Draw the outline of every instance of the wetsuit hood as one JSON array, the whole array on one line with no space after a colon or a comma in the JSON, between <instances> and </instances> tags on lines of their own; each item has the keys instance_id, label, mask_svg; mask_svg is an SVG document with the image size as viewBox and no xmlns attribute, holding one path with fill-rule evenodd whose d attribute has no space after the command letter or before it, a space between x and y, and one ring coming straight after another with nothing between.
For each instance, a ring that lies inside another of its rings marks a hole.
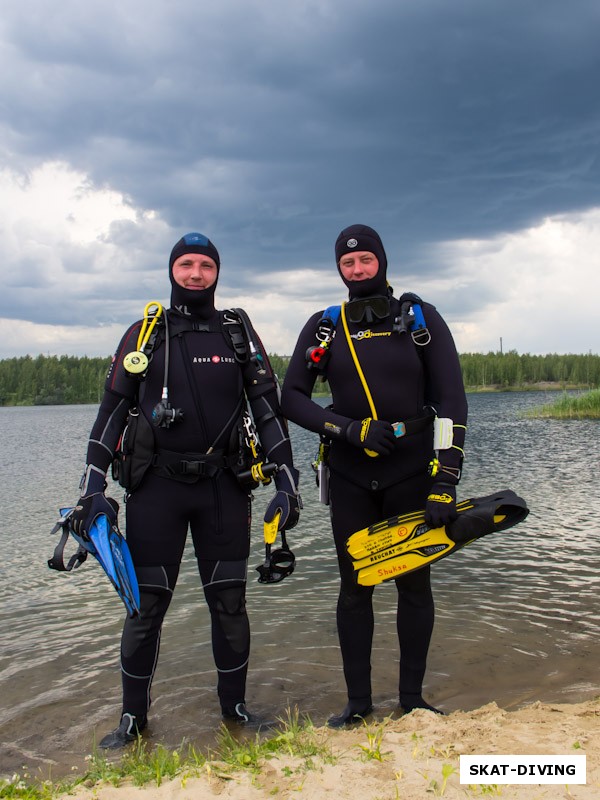
<instances>
[{"instance_id":1,"label":"wetsuit hood","mask_svg":"<svg viewBox=\"0 0 600 800\"><path fill-rule=\"evenodd\" d=\"M371 227L359 224L354 224L341 231L335 243L335 254L338 271L343 282L348 289L350 299L361 298L382 295L387 297L387 257L379 234ZM349 281L344 278L339 266L340 259L346 253L365 251L373 253L378 258L379 266L377 274L372 278L361 281Z\"/></svg>"},{"instance_id":2,"label":"wetsuit hood","mask_svg":"<svg viewBox=\"0 0 600 800\"><path fill-rule=\"evenodd\" d=\"M171 308L186 316L191 316L207 320L215 313L214 297L220 271L220 259L218 251L212 242L203 234L196 232L185 234L174 246L169 257L169 276L172 287L171 298ZM173 264L179 257L189 253L195 253L208 256L214 260L217 266L217 278L212 286L201 291L193 291L185 288L176 283L173 276Z\"/></svg>"}]
</instances>

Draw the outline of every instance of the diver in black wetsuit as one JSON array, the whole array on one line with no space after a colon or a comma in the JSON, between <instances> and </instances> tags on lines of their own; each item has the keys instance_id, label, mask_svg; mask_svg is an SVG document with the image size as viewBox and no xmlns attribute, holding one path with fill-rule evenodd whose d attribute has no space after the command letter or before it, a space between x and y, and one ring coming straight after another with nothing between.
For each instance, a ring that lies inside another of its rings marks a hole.
<instances>
[{"instance_id":1,"label":"diver in black wetsuit","mask_svg":"<svg viewBox=\"0 0 600 800\"><path fill-rule=\"evenodd\" d=\"M246 724L258 722L245 708L245 689L251 636L245 604L246 573L250 539L251 489L239 482L235 473L240 463L244 411L248 400L266 461L279 465L274 479L277 491L265 514L266 523L280 513L279 530L292 528L298 521L300 503L287 426L280 412L277 382L257 335L249 328L256 353L251 358L239 324L232 324L232 314L215 310L214 295L221 262L215 246L204 235L192 232L176 243L170 255L171 305L152 349L149 365L142 380L126 371L127 355L135 351L142 322L132 324L121 341L107 377L103 399L90 436L80 498L73 519L73 527L83 535L100 511L116 521L117 504L105 495L105 475L116 453L119 441L133 408L138 429L131 459L134 476L126 497L126 533L140 587L140 616L125 621L121 646L123 701L120 725L100 742L100 747L117 749L133 739L147 724L151 685L158 658L161 628L175 588L188 529L190 527L205 597L210 610L213 650L218 676L218 692L223 718Z\"/></svg>"},{"instance_id":2,"label":"diver in black wetsuit","mask_svg":"<svg viewBox=\"0 0 600 800\"><path fill-rule=\"evenodd\" d=\"M438 527L456 518L456 485L460 478L467 413L467 405L457 353L449 329L435 308L413 295L395 299L386 281L387 259L379 234L368 226L354 225L341 232L335 244L336 263L342 279L349 292L349 301L341 308L347 324L346 335L342 319L328 329L322 324L323 312L312 315L301 332L285 378L282 394L282 410L287 418L329 441L329 497L333 532L341 578L337 622L349 702L342 712L328 721L332 728L358 721L372 710L371 679L371 649L374 623L372 603L373 587L358 586L344 543L352 533L385 518L426 508L426 520ZM435 614L428 566L396 580L398 595L397 626L400 648L399 702L406 712L420 707L436 711L422 697L422 686ZM449 425L454 438L448 449L434 450L432 410ZM325 409L310 399L319 370L327 377L332 393L333 405ZM420 303L430 337L410 335L411 314L406 311L413 302ZM402 429L394 423L405 422L406 435L398 436Z\"/></svg>"}]
</instances>

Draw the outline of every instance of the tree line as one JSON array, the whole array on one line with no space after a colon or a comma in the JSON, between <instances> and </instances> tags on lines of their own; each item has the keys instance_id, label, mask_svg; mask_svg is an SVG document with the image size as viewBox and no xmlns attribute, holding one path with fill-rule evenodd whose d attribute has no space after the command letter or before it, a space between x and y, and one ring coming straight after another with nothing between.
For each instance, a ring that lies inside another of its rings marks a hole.
<instances>
[{"instance_id":1,"label":"tree line","mask_svg":"<svg viewBox=\"0 0 600 800\"><path fill-rule=\"evenodd\" d=\"M35 357L27 356L0 360L0 405L52 405L98 403L102 395L104 383L111 361L111 357L39 356ZM554 383L559 385L592 388L600 388L600 356L593 354L539 355L519 354L515 351L506 352L468 353L459 355L464 382L468 388L489 389L518 389L541 383ZM290 357L273 354L270 358L273 368L280 380L284 379Z\"/></svg>"},{"instance_id":2,"label":"tree line","mask_svg":"<svg viewBox=\"0 0 600 800\"><path fill-rule=\"evenodd\" d=\"M469 387L517 388L546 382L579 387L596 388L600 386L600 356L591 353L585 354L569 354L563 355L553 354L541 355L519 354L514 349L505 353L498 352L480 353L466 353L459 356L465 385Z\"/></svg>"},{"instance_id":3,"label":"tree line","mask_svg":"<svg viewBox=\"0 0 600 800\"><path fill-rule=\"evenodd\" d=\"M48 356L40 355L36 357L27 356L0 360L0 405L53 405L98 403L102 396L104 383L111 361L110 357L102 357Z\"/></svg>"}]
</instances>

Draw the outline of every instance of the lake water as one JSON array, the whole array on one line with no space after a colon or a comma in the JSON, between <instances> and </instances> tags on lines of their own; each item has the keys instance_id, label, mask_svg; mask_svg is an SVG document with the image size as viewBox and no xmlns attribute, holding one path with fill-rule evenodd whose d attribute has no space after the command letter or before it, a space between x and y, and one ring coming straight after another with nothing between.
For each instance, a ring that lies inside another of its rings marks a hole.
<instances>
[{"instance_id":1,"label":"lake water","mask_svg":"<svg viewBox=\"0 0 600 800\"><path fill-rule=\"evenodd\" d=\"M598 453L599 421L557 421L521 419L518 412L552 398L542 393L471 394L465 470L458 497L480 496L509 487L526 498L532 510L526 522L510 531L481 540L432 567L437 616L425 686L425 697L446 711L471 709L492 701L509 710L531 701L576 702L599 695L600 611ZM49 535L59 507L76 501L88 434L97 410L95 406L0 409L1 606L0 611L0 774L9 774L23 766L56 776L83 764L95 741L116 724L120 710L119 639L124 610L93 558L72 575L55 573L45 566L57 540ZM298 561L295 574L276 586L257 584L254 569L264 556L260 521L273 490L268 487L255 492L254 544L250 562L248 599L253 639L247 696L249 708L272 718L285 716L286 708L296 706L319 725L346 703L335 623L337 572L326 506L319 505L310 464L316 449L317 437L291 425L305 508L299 526L288 535ZM177 589L164 629L149 729L150 739L175 747L184 737L201 745L212 742L220 722L207 614L189 541ZM375 591L376 629L373 658L373 688L377 719L391 714L396 706L398 657L395 630L395 585L383 584ZM118 485L111 492L119 499Z\"/></svg>"}]
</instances>

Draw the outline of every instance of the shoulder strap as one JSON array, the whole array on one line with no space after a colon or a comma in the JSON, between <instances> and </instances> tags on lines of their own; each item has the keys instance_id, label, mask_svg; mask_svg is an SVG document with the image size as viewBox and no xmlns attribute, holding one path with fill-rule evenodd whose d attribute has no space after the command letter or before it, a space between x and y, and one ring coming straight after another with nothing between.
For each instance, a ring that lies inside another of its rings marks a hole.
<instances>
[{"instance_id":1,"label":"shoulder strap","mask_svg":"<svg viewBox=\"0 0 600 800\"><path fill-rule=\"evenodd\" d=\"M247 363L249 359L249 349L245 335L241 319L236 309L227 309L219 312L220 314L223 332L229 340L233 349L236 361L241 364Z\"/></svg>"},{"instance_id":2,"label":"shoulder strap","mask_svg":"<svg viewBox=\"0 0 600 800\"><path fill-rule=\"evenodd\" d=\"M332 321L334 328L339 320L341 311L341 305L332 305L324 310L321 320L326 319Z\"/></svg>"},{"instance_id":3,"label":"shoulder strap","mask_svg":"<svg viewBox=\"0 0 600 800\"><path fill-rule=\"evenodd\" d=\"M340 305L326 307L317 326L316 337L317 344L307 350L306 357L308 368L319 370L324 381L325 368L330 354L330 347L335 335L335 329L340 317L341 311Z\"/></svg>"},{"instance_id":4,"label":"shoulder strap","mask_svg":"<svg viewBox=\"0 0 600 800\"><path fill-rule=\"evenodd\" d=\"M239 363L243 364L249 361L255 366L259 375L264 376L267 371L262 352L254 338L255 334L248 315L243 308L233 308L222 312L223 328L228 334L231 340L235 356Z\"/></svg>"},{"instance_id":5,"label":"shoulder strap","mask_svg":"<svg viewBox=\"0 0 600 800\"><path fill-rule=\"evenodd\" d=\"M427 328L422 308L423 300L417 295L411 292L407 292L402 294L399 299L400 307L400 314L394 321L394 331L401 333L405 333L409 330L412 338L416 345L421 346L427 345L431 340L431 336Z\"/></svg>"}]
</instances>

